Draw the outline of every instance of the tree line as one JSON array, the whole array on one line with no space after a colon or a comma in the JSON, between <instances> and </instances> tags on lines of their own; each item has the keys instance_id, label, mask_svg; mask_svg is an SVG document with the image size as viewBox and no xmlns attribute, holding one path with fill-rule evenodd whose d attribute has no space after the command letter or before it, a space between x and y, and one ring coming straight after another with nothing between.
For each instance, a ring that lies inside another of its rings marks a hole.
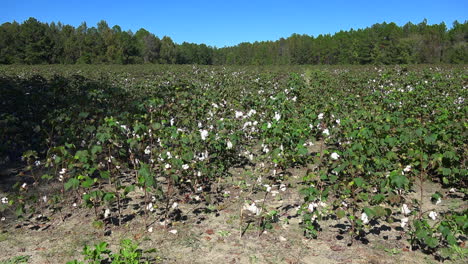
<instances>
[{"instance_id":1,"label":"tree line","mask_svg":"<svg viewBox=\"0 0 468 264\"><path fill-rule=\"evenodd\" d=\"M468 21L461 23L455 21L449 30L444 23L429 25L426 20L418 24L408 23L401 27L393 23L380 23L364 29L341 31L334 34L327 34L316 36L294 34L275 41L265 41L250 43L243 43L230 47L217 48L205 45L185 42L177 45L168 35L161 38L142 28L135 32L122 30L118 25L111 27L103 19L94 27L88 27L84 21L78 28L60 23L43 23L34 18L30 18L21 24L16 22L1 24L0 29L0 64L130 64L147 63L170 64L241 65L337 64L406 64L429 63L468 63Z\"/></svg>"}]
</instances>

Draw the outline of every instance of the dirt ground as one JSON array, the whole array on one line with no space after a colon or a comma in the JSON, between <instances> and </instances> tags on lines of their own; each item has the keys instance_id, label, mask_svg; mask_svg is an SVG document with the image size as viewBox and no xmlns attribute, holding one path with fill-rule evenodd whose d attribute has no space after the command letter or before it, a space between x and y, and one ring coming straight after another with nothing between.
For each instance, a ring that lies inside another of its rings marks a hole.
<instances>
[{"instance_id":1,"label":"dirt ground","mask_svg":"<svg viewBox=\"0 0 468 264\"><path fill-rule=\"evenodd\" d=\"M138 241L141 249L156 249L156 252L148 254L154 263L353 263L436 263L432 256L426 255L419 251L411 251L402 231L398 231L399 222L387 225L377 223L364 241L356 241L350 246L348 235L339 233L347 223L344 219L320 221L322 230L317 239L306 239L300 226L301 217L296 213L303 199L298 192L304 169L290 169L282 181L273 183L272 192L267 195L264 205L267 210L276 210L279 216L272 224L271 228L262 232L258 227L259 218L244 214L241 224L241 209L247 201L254 201L262 205L266 192L254 192L252 186L258 179L253 177L252 168L248 167L231 170L231 177L225 179L217 185L218 192L206 193L202 191L171 202L177 202L177 207L171 210L172 222L167 226L159 222L163 215L163 208L158 208L147 217L134 213L143 206L142 201L143 191L132 192L124 207L123 214L126 219L121 226L115 225L110 219L117 214L114 209L104 227L93 227L94 210L80 207L80 201L68 201L61 213L53 212L51 207L46 207L40 212L30 215L23 221L15 220L12 215L0 223L0 263L16 256L30 256L28 263L64 263L74 259L83 260L81 252L84 245L92 245L101 241L107 241L113 251L117 251L120 239L130 238ZM448 199L436 207L429 202L424 205L424 210L442 210L446 208L467 207L461 198ZM441 187L433 183L427 183L423 186L425 190L425 200L429 201L431 192ZM7 187L14 179L2 182L1 192L5 191ZM150 233L145 227L145 218L152 230ZM12 170L3 172L4 176L17 172ZM281 183L287 189L280 190ZM412 194L419 198L418 192ZM77 202L77 206L73 207L73 202ZM199 202L197 197L203 197Z\"/></svg>"}]
</instances>

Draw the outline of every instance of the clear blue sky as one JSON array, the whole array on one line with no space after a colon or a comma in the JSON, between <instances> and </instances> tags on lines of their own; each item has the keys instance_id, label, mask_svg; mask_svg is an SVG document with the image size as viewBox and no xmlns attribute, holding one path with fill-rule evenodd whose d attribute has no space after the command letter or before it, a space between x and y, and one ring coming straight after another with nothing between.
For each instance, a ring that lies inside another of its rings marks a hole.
<instances>
[{"instance_id":1,"label":"clear blue sky","mask_svg":"<svg viewBox=\"0 0 468 264\"><path fill-rule=\"evenodd\" d=\"M402 25L409 21L416 24L426 18L429 24L445 22L449 28L454 20L461 22L468 20L468 0L364 0L326 0L320 1L308 0L257 0L218 1L200 0L189 1L175 0L132 1L86 0L1 0L0 23L16 21L20 23L32 16L43 22L59 22L76 26L85 20L88 26L95 26L99 20L106 20L110 26L119 25L122 29L135 31L142 27L160 37L168 35L177 43L184 42L202 43L219 47L236 45L241 42L250 42L268 40L276 40L282 37L287 37L294 33L314 35L333 33L342 30L364 28L376 23L393 22Z\"/></svg>"}]
</instances>

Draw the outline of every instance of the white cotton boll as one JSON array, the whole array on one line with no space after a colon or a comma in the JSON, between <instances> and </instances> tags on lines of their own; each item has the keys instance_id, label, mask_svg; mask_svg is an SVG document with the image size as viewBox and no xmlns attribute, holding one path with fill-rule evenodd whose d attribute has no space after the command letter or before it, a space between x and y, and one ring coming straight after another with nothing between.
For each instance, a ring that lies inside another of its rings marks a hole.
<instances>
[{"instance_id":1,"label":"white cotton boll","mask_svg":"<svg viewBox=\"0 0 468 264\"><path fill-rule=\"evenodd\" d=\"M307 210L312 213L315 209L316 208L318 207L318 204L314 202L312 204L311 202L308 206Z\"/></svg>"},{"instance_id":2,"label":"white cotton boll","mask_svg":"<svg viewBox=\"0 0 468 264\"><path fill-rule=\"evenodd\" d=\"M272 126L272 125L269 121L267 124L267 128L271 128Z\"/></svg>"},{"instance_id":3,"label":"white cotton boll","mask_svg":"<svg viewBox=\"0 0 468 264\"><path fill-rule=\"evenodd\" d=\"M439 205L442 201L440 197L439 197L436 202L435 205Z\"/></svg>"},{"instance_id":4,"label":"white cotton boll","mask_svg":"<svg viewBox=\"0 0 468 264\"><path fill-rule=\"evenodd\" d=\"M206 130L200 130L200 133L202 140L206 140L206 139L208 136L208 131Z\"/></svg>"},{"instance_id":5,"label":"white cotton boll","mask_svg":"<svg viewBox=\"0 0 468 264\"><path fill-rule=\"evenodd\" d=\"M323 134L327 136L331 135L330 134L329 129L327 128L323 130Z\"/></svg>"},{"instance_id":6,"label":"white cotton boll","mask_svg":"<svg viewBox=\"0 0 468 264\"><path fill-rule=\"evenodd\" d=\"M433 211L432 210L429 214L429 218L430 218L435 221L437 217L437 213Z\"/></svg>"},{"instance_id":7,"label":"white cotton boll","mask_svg":"<svg viewBox=\"0 0 468 264\"><path fill-rule=\"evenodd\" d=\"M46 195L45 194L42 198L43 202L46 203L47 203L47 199L48 200Z\"/></svg>"},{"instance_id":8,"label":"white cotton boll","mask_svg":"<svg viewBox=\"0 0 468 264\"><path fill-rule=\"evenodd\" d=\"M60 172L58 173L62 175L66 173L67 171L67 169L66 168L62 168Z\"/></svg>"},{"instance_id":9,"label":"white cotton boll","mask_svg":"<svg viewBox=\"0 0 468 264\"><path fill-rule=\"evenodd\" d=\"M178 231L174 229L167 232L174 234L175 235L176 235Z\"/></svg>"},{"instance_id":10,"label":"white cotton boll","mask_svg":"<svg viewBox=\"0 0 468 264\"><path fill-rule=\"evenodd\" d=\"M339 120L338 118L336 121L337 124L340 124L341 122L340 118Z\"/></svg>"},{"instance_id":11,"label":"white cotton boll","mask_svg":"<svg viewBox=\"0 0 468 264\"><path fill-rule=\"evenodd\" d=\"M176 209L178 207L178 203L176 202L174 202L171 207L172 209Z\"/></svg>"},{"instance_id":12,"label":"white cotton boll","mask_svg":"<svg viewBox=\"0 0 468 264\"><path fill-rule=\"evenodd\" d=\"M408 204L403 204L401 210L401 211L403 215L407 215L411 213L411 211L407 205Z\"/></svg>"},{"instance_id":13,"label":"white cotton boll","mask_svg":"<svg viewBox=\"0 0 468 264\"><path fill-rule=\"evenodd\" d=\"M244 123L243 128L245 131L246 127L253 125L252 124L252 122L248 121L249 122Z\"/></svg>"},{"instance_id":14,"label":"white cotton boll","mask_svg":"<svg viewBox=\"0 0 468 264\"><path fill-rule=\"evenodd\" d=\"M274 119L277 121L279 121L281 117L280 113L276 112L275 111Z\"/></svg>"},{"instance_id":15,"label":"white cotton boll","mask_svg":"<svg viewBox=\"0 0 468 264\"><path fill-rule=\"evenodd\" d=\"M8 202L8 198L7 197L3 197L1 200L2 204L7 204Z\"/></svg>"},{"instance_id":16,"label":"white cotton boll","mask_svg":"<svg viewBox=\"0 0 468 264\"><path fill-rule=\"evenodd\" d=\"M189 165L188 164L184 164L183 163L182 168L185 170L189 169Z\"/></svg>"},{"instance_id":17,"label":"white cotton boll","mask_svg":"<svg viewBox=\"0 0 468 264\"><path fill-rule=\"evenodd\" d=\"M324 113L320 113L318 116L318 119L321 120L324 118Z\"/></svg>"},{"instance_id":18,"label":"white cotton boll","mask_svg":"<svg viewBox=\"0 0 468 264\"><path fill-rule=\"evenodd\" d=\"M150 146L147 146L144 151L145 154L148 155L152 152L151 151Z\"/></svg>"},{"instance_id":19,"label":"white cotton boll","mask_svg":"<svg viewBox=\"0 0 468 264\"><path fill-rule=\"evenodd\" d=\"M285 184L281 184L279 189L284 192L285 190L286 192L286 185Z\"/></svg>"},{"instance_id":20,"label":"white cotton boll","mask_svg":"<svg viewBox=\"0 0 468 264\"><path fill-rule=\"evenodd\" d=\"M227 144L227 149L232 149L233 147L233 145L231 141L229 139L226 144Z\"/></svg>"},{"instance_id":21,"label":"white cotton boll","mask_svg":"<svg viewBox=\"0 0 468 264\"><path fill-rule=\"evenodd\" d=\"M171 167L171 165L169 164L165 164L165 169L170 169Z\"/></svg>"},{"instance_id":22,"label":"white cotton boll","mask_svg":"<svg viewBox=\"0 0 468 264\"><path fill-rule=\"evenodd\" d=\"M411 171L412 168L411 165L406 166L403 170L405 172L407 172Z\"/></svg>"},{"instance_id":23,"label":"white cotton boll","mask_svg":"<svg viewBox=\"0 0 468 264\"><path fill-rule=\"evenodd\" d=\"M111 212L110 213L110 209L105 209L104 218L108 218L109 217Z\"/></svg>"},{"instance_id":24,"label":"white cotton boll","mask_svg":"<svg viewBox=\"0 0 468 264\"><path fill-rule=\"evenodd\" d=\"M404 228L407 224L409 220L409 219L410 218L406 217L401 219L401 223L400 224L401 228Z\"/></svg>"},{"instance_id":25,"label":"white cotton boll","mask_svg":"<svg viewBox=\"0 0 468 264\"><path fill-rule=\"evenodd\" d=\"M340 155L338 153L334 152L333 152L330 157L331 157L331 159L335 160L339 159Z\"/></svg>"},{"instance_id":26,"label":"white cotton boll","mask_svg":"<svg viewBox=\"0 0 468 264\"><path fill-rule=\"evenodd\" d=\"M254 201L251 205L247 204L244 205L243 210L246 210L252 213L252 214L259 215L260 215L261 211L261 209L256 206L255 202Z\"/></svg>"},{"instance_id":27,"label":"white cotton boll","mask_svg":"<svg viewBox=\"0 0 468 264\"><path fill-rule=\"evenodd\" d=\"M361 219L363 223L364 224L368 224L369 222L368 216L365 212L361 214Z\"/></svg>"},{"instance_id":28,"label":"white cotton boll","mask_svg":"<svg viewBox=\"0 0 468 264\"><path fill-rule=\"evenodd\" d=\"M154 210L153 203L150 202L146 207L146 210L152 212Z\"/></svg>"},{"instance_id":29,"label":"white cotton boll","mask_svg":"<svg viewBox=\"0 0 468 264\"><path fill-rule=\"evenodd\" d=\"M247 113L248 118L249 117L250 117L255 114L256 114L256 110L252 109Z\"/></svg>"},{"instance_id":30,"label":"white cotton boll","mask_svg":"<svg viewBox=\"0 0 468 264\"><path fill-rule=\"evenodd\" d=\"M266 192L271 192L272 187L269 185L264 185L265 188L266 186Z\"/></svg>"},{"instance_id":31,"label":"white cotton boll","mask_svg":"<svg viewBox=\"0 0 468 264\"><path fill-rule=\"evenodd\" d=\"M154 232L153 231L153 227L149 227L147 231L150 233Z\"/></svg>"},{"instance_id":32,"label":"white cotton boll","mask_svg":"<svg viewBox=\"0 0 468 264\"><path fill-rule=\"evenodd\" d=\"M240 118L243 117L243 112L239 111L235 111L235 116L236 118Z\"/></svg>"}]
</instances>

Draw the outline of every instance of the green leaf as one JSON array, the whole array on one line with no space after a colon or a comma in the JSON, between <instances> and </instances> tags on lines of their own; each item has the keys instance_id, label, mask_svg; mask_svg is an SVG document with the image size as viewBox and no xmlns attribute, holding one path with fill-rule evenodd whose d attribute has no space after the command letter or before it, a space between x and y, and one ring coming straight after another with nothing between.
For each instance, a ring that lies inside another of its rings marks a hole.
<instances>
[{"instance_id":1,"label":"green leaf","mask_svg":"<svg viewBox=\"0 0 468 264\"><path fill-rule=\"evenodd\" d=\"M375 204L379 204L384 201L385 197L385 195L379 193L372 197L372 202Z\"/></svg>"},{"instance_id":2,"label":"green leaf","mask_svg":"<svg viewBox=\"0 0 468 264\"><path fill-rule=\"evenodd\" d=\"M72 178L70 179L64 184L65 190L68 190L72 188L72 189L76 189L78 188L80 184L79 180L75 178Z\"/></svg>"},{"instance_id":3,"label":"green leaf","mask_svg":"<svg viewBox=\"0 0 468 264\"><path fill-rule=\"evenodd\" d=\"M98 145L93 145L91 149L91 154L94 155L97 153L103 152L102 151L102 146Z\"/></svg>"},{"instance_id":4,"label":"green leaf","mask_svg":"<svg viewBox=\"0 0 468 264\"><path fill-rule=\"evenodd\" d=\"M92 187L95 182L93 179L87 176L86 176L84 181L81 182L81 186L85 188L89 188Z\"/></svg>"},{"instance_id":5,"label":"green leaf","mask_svg":"<svg viewBox=\"0 0 468 264\"><path fill-rule=\"evenodd\" d=\"M189 151L185 152L182 156L182 158L185 162L189 162L192 161L192 160L194 156L193 151Z\"/></svg>"},{"instance_id":6,"label":"green leaf","mask_svg":"<svg viewBox=\"0 0 468 264\"><path fill-rule=\"evenodd\" d=\"M394 171L390 173L390 182L393 186L401 189L402 188L406 187L409 183L409 181L407 177L396 171Z\"/></svg>"},{"instance_id":7,"label":"green leaf","mask_svg":"<svg viewBox=\"0 0 468 264\"><path fill-rule=\"evenodd\" d=\"M379 217L383 217L387 215L387 211L383 207L379 206L375 206L374 208L373 206L373 210L375 214L375 216Z\"/></svg>"},{"instance_id":8,"label":"green leaf","mask_svg":"<svg viewBox=\"0 0 468 264\"><path fill-rule=\"evenodd\" d=\"M45 174L41 176L41 178L47 180L51 180L53 177L54 176L47 174Z\"/></svg>"},{"instance_id":9,"label":"green leaf","mask_svg":"<svg viewBox=\"0 0 468 264\"><path fill-rule=\"evenodd\" d=\"M108 171L100 171L100 177L104 179L109 179L110 177L110 172Z\"/></svg>"},{"instance_id":10,"label":"green leaf","mask_svg":"<svg viewBox=\"0 0 468 264\"><path fill-rule=\"evenodd\" d=\"M107 202L113 200L115 198L115 194L111 192L108 192L104 194L103 199L103 200Z\"/></svg>"},{"instance_id":11,"label":"green leaf","mask_svg":"<svg viewBox=\"0 0 468 264\"><path fill-rule=\"evenodd\" d=\"M439 240L437 238L433 237L426 237L424 240L424 241L426 244L427 245L431 248L436 248L439 244Z\"/></svg>"},{"instance_id":12,"label":"green leaf","mask_svg":"<svg viewBox=\"0 0 468 264\"><path fill-rule=\"evenodd\" d=\"M362 209L364 210L363 211L367 214L369 219L373 218L375 215L375 213L373 209L366 207Z\"/></svg>"},{"instance_id":13,"label":"green leaf","mask_svg":"<svg viewBox=\"0 0 468 264\"><path fill-rule=\"evenodd\" d=\"M336 214L338 218L342 218L346 216L346 211L342 209L338 209L336 212Z\"/></svg>"},{"instance_id":14,"label":"green leaf","mask_svg":"<svg viewBox=\"0 0 468 264\"><path fill-rule=\"evenodd\" d=\"M451 173L451 169L449 168L442 168L441 170L443 175L445 176L449 176Z\"/></svg>"},{"instance_id":15,"label":"green leaf","mask_svg":"<svg viewBox=\"0 0 468 264\"><path fill-rule=\"evenodd\" d=\"M306 148L301 145L301 146L298 147L297 154L300 155L307 155L308 153L308 152L307 148Z\"/></svg>"},{"instance_id":16,"label":"green leaf","mask_svg":"<svg viewBox=\"0 0 468 264\"><path fill-rule=\"evenodd\" d=\"M148 165L144 163L142 163L140 168L138 172L139 176L139 181L143 181L139 183L143 183L148 187L154 187L156 184L156 182L152 174Z\"/></svg>"},{"instance_id":17,"label":"green leaf","mask_svg":"<svg viewBox=\"0 0 468 264\"><path fill-rule=\"evenodd\" d=\"M86 150L80 150L75 153L74 159L79 160L81 162L86 163L88 160L88 151Z\"/></svg>"},{"instance_id":18,"label":"green leaf","mask_svg":"<svg viewBox=\"0 0 468 264\"><path fill-rule=\"evenodd\" d=\"M361 187L365 184L365 180L361 177L356 178L354 179L354 183L355 183L357 187Z\"/></svg>"},{"instance_id":19,"label":"green leaf","mask_svg":"<svg viewBox=\"0 0 468 264\"><path fill-rule=\"evenodd\" d=\"M428 237L428 232L424 229L418 229L415 234L418 239L421 240L426 239L424 238Z\"/></svg>"}]
</instances>

